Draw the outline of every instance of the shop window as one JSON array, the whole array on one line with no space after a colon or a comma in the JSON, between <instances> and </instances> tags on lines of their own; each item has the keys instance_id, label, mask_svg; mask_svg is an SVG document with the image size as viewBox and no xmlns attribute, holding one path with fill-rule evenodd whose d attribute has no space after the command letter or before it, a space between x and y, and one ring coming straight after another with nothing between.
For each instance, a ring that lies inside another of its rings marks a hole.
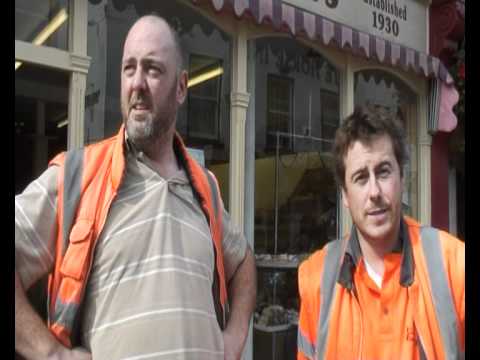
<instances>
[{"instance_id":1,"label":"shop window","mask_svg":"<svg viewBox=\"0 0 480 360\"><path fill-rule=\"evenodd\" d=\"M255 40L254 49L255 58L254 67L254 88L249 91L255 95L255 106L253 110L255 118L255 164L246 164L247 168L254 168L255 173L254 226L254 246L258 275L257 305L255 310L253 342L254 359L296 359L297 326L299 305L297 277L298 264L309 255L337 237L337 219L338 199L334 173L333 157L330 152L332 140L339 121L339 97L338 74L334 66L319 53L291 39L281 38L261 38Z\"/></svg>"},{"instance_id":2,"label":"shop window","mask_svg":"<svg viewBox=\"0 0 480 360\"><path fill-rule=\"evenodd\" d=\"M321 90L320 94L321 110L321 115L322 137L326 140L322 144L322 149L325 151L331 151L332 145L335 137L335 133L339 126L339 110L340 112L339 103L339 96L335 93L328 90Z\"/></svg>"},{"instance_id":3,"label":"shop window","mask_svg":"<svg viewBox=\"0 0 480 360\"><path fill-rule=\"evenodd\" d=\"M219 139L219 126L221 91L223 68L221 60L213 57L191 54L190 57L188 90L188 137L200 139L218 141Z\"/></svg>"},{"instance_id":4,"label":"shop window","mask_svg":"<svg viewBox=\"0 0 480 360\"><path fill-rule=\"evenodd\" d=\"M292 139L290 135L292 127L293 113L294 81L289 78L271 74L267 75L267 149L276 151L278 145L280 152L290 152L292 149Z\"/></svg>"},{"instance_id":5,"label":"shop window","mask_svg":"<svg viewBox=\"0 0 480 360\"><path fill-rule=\"evenodd\" d=\"M22 192L26 186L43 172L47 167L49 160L58 153L67 149L69 75L68 73L24 63L15 73L15 194Z\"/></svg>"},{"instance_id":6,"label":"shop window","mask_svg":"<svg viewBox=\"0 0 480 360\"><path fill-rule=\"evenodd\" d=\"M41 0L37 1L21 0L15 0L15 40L20 40L33 43L33 44L59 48L59 49L68 50L68 22L69 18L68 7L68 0ZM16 70L20 65L17 61L15 66Z\"/></svg>"}]
</instances>

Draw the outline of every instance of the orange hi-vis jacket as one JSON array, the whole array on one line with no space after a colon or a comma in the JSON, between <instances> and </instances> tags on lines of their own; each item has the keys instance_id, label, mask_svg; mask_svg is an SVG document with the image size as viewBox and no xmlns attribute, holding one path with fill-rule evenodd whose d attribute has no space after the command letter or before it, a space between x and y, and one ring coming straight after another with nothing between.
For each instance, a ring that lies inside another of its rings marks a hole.
<instances>
[{"instance_id":1,"label":"orange hi-vis jacket","mask_svg":"<svg viewBox=\"0 0 480 360\"><path fill-rule=\"evenodd\" d=\"M395 276L390 278L390 287L396 287L402 296L394 299L398 307L391 311L397 318L387 322L387 326L395 330L394 334L406 334L406 337L394 336L385 340L379 337L384 336L379 318L372 319L371 314L376 313L378 305L370 287L360 282L365 272L361 273L361 251L354 225L350 237L331 242L300 265L298 276L301 305L298 330L298 360L311 359L371 359L372 354L392 354L387 358L440 360L464 359L465 307L465 244L444 231L422 226L411 218L402 217L398 253L391 255L390 259L398 259ZM377 337L373 329L366 337L367 326L380 329ZM411 321L413 328L398 329ZM386 356L376 355L380 360Z\"/></svg>"},{"instance_id":2,"label":"orange hi-vis jacket","mask_svg":"<svg viewBox=\"0 0 480 360\"><path fill-rule=\"evenodd\" d=\"M98 143L76 150L61 153L51 161L50 165L60 166L58 181L56 252L54 268L49 276L48 291L48 328L61 343L69 347L76 345L78 332L79 312L92 263L95 246L106 220L109 209L118 192L125 170L125 160L124 147L125 141L124 126L122 125L117 135ZM227 291L224 270L222 244L222 206L218 184L214 176L190 157L179 135L175 134L174 147L177 157L185 169L196 197L208 221L213 241L215 260L214 282L211 289L220 328L224 329L227 307Z\"/></svg>"}]
</instances>

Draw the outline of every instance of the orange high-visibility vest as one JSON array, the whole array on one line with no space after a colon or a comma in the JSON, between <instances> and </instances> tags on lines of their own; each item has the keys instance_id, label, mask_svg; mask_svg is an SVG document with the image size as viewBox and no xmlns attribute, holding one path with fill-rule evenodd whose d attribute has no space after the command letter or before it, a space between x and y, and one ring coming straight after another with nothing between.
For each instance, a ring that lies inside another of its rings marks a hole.
<instances>
[{"instance_id":1,"label":"orange high-visibility vest","mask_svg":"<svg viewBox=\"0 0 480 360\"><path fill-rule=\"evenodd\" d=\"M117 135L98 143L83 148L62 153L55 157L49 164L60 166L57 184L58 191L56 248L54 269L49 276L48 291L48 327L57 339L66 346L71 347L77 342L76 336L79 320L79 311L92 264L95 246L106 220L109 209L118 192L125 171L124 136L124 126L122 125ZM227 301L227 291L224 270L222 244L222 206L218 184L214 176L190 157L179 135L175 133L174 146L177 157L185 168L194 193L207 219L211 233L215 258L214 282L212 288L212 292L219 325L223 329L225 325Z\"/></svg>"},{"instance_id":2,"label":"orange high-visibility vest","mask_svg":"<svg viewBox=\"0 0 480 360\"><path fill-rule=\"evenodd\" d=\"M463 359L465 342L464 337L465 304L464 297L465 289L464 244L449 234L430 227L423 227L411 218L404 217L404 223L408 237L411 245L414 267L413 279L407 288L414 310L413 319L418 335L419 359ZM356 297L355 285L346 285L341 278L340 274L347 260L346 254L349 237L328 243L322 250L316 252L300 266L298 276L301 305L298 330L298 360L311 359L360 359L365 342L377 340L364 338L362 330L363 322L359 301Z\"/></svg>"}]
</instances>

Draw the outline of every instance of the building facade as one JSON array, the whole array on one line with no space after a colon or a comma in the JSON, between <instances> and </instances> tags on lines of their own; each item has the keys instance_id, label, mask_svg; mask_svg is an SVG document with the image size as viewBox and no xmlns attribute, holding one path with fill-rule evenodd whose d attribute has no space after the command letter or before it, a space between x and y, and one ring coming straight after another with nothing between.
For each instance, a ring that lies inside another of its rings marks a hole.
<instances>
[{"instance_id":1,"label":"building facade","mask_svg":"<svg viewBox=\"0 0 480 360\"><path fill-rule=\"evenodd\" d=\"M402 118L408 136L410 160L405 170L404 212L427 224L432 223L432 158L432 135L453 130L456 121L450 110L456 101L453 81L441 62L429 54L430 1L414 0L357 1L355 5L345 0L182 0L176 1L84 0L16 1L15 24L15 193L19 192L46 168L47 163L57 152L97 141L115 134L121 123L120 100L120 66L123 42L129 28L140 16L154 12L166 18L179 34L189 75L188 98L178 115L177 126L192 154L217 176L225 204L234 222L242 228L255 253L259 273L257 307L245 353L245 359L294 359L296 350L296 318L299 310L296 270L300 261L327 242L348 233L352 221L341 204L340 193L335 184L331 148L335 131L341 121L358 105L381 107Z\"/></svg>"}]
</instances>

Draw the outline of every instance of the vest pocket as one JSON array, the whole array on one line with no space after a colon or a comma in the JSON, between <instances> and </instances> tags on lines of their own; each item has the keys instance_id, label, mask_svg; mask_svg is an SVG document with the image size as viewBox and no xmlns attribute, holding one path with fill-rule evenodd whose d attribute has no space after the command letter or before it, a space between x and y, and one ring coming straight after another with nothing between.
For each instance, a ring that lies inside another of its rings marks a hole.
<instances>
[{"instance_id":1,"label":"vest pocket","mask_svg":"<svg viewBox=\"0 0 480 360\"><path fill-rule=\"evenodd\" d=\"M87 269L87 264L90 253L90 248L92 244L93 226L93 221L85 219L78 219L74 225L70 233L69 240L69 244L61 265L60 272L65 276L79 280L83 278Z\"/></svg>"}]
</instances>

